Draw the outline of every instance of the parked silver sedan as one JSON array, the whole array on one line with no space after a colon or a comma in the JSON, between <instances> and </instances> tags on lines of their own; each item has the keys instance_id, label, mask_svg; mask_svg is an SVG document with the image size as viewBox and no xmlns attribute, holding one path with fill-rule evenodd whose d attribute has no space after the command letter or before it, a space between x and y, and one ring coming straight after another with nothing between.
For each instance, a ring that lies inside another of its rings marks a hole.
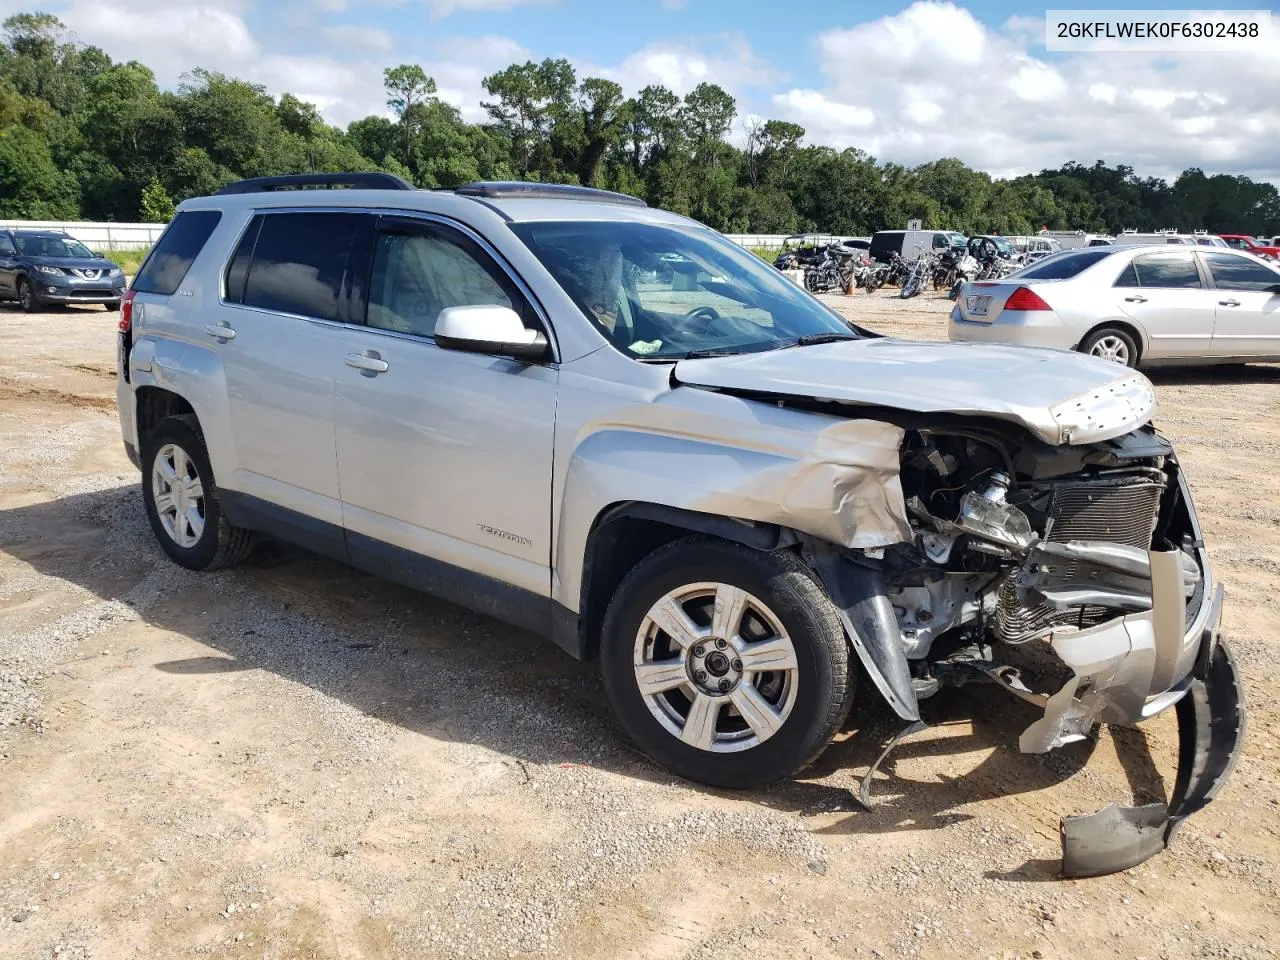
<instances>
[{"instance_id":1,"label":"parked silver sedan","mask_svg":"<svg viewBox=\"0 0 1280 960\"><path fill-rule=\"evenodd\" d=\"M1204 247L1124 246L1086 248L1055 254L997 281L965 283L949 318L950 340L997 342L1074 349L1130 366L1280 361L1280 267L1243 252Z\"/></svg>"}]
</instances>

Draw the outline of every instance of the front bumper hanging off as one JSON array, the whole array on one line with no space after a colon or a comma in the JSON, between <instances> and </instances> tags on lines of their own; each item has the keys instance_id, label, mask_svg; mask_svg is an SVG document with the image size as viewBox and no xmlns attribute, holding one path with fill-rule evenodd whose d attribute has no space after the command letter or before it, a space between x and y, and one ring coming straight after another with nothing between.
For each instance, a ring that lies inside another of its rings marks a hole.
<instances>
[{"instance_id":1,"label":"front bumper hanging off","mask_svg":"<svg viewBox=\"0 0 1280 960\"><path fill-rule=\"evenodd\" d=\"M1176 705L1179 734L1179 756L1175 784L1168 805L1157 803L1134 807L1109 806L1093 814L1064 818L1061 823L1062 850L1062 876L1070 878L1097 876L1124 870L1143 862L1166 848L1185 819L1212 800L1234 767L1241 750L1246 723L1244 696L1236 664L1226 643L1214 632L1207 636L1185 696Z\"/></svg>"}]
</instances>

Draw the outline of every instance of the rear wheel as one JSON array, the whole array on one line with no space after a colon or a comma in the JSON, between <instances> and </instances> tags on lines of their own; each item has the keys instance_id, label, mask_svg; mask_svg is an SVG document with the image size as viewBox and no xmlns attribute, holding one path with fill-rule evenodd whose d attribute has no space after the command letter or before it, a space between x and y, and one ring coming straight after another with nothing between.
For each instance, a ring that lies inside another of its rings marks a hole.
<instances>
[{"instance_id":1,"label":"rear wheel","mask_svg":"<svg viewBox=\"0 0 1280 960\"><path fill-rule=\"evenodd\" d=\"M1104 327L1089 334L1081 343L1079 347L1080 352L1111 361L1131 368L1137 365L1139 354L1134 338L1125 330L1115 327Z\"/></svg>"},{"instance_id":2,"label":"rear wheel","mask_svg":"<svg viewBox=\"0 0 1280 960\"><path fill-rule=\"evenodd\" d=\"M711 539L691 538L663 547L642 561L622 582L605 617L601 654L603 679L614 714L631 738L653 759L683 777L718 787L745 788L772 782L800 771L824 749L848 714L855 688L847 644L837 612L806 566L791 553L768 553Z\"/></svg>"},{"instance_id":3,"label":"rear wheel","mask_svg":"<svg viewBox=\"0 0 1280 960\"><path fill-rule=\"evenodd\" d=\"M252 532L231 525L223 514L199 423L193 415L164 418L144 439L142 455L144 505L153 531L163 549L178 564L193 570L210 570L235 564L248 555L253 545Z\"/></svg>"}]
</instances>

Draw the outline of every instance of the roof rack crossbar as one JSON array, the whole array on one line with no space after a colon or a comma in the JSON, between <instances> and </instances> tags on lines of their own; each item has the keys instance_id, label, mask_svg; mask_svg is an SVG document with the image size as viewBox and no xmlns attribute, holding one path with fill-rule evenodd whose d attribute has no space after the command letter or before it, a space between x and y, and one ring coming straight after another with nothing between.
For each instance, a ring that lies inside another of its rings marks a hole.
<instances>
[{"instance_id":1,"label":"roof rack crossbar","mask_svg":"<svg viewBox=\"0 0 1280 960\"><path fill-rule=\"evenodd\" d=\"M401 178L392 174L377 172L350 172L346 173L321 173L263 177L246 179L227 184L218 190L215 195L227 195L292 190L325 188L329 189L342 188L380 190L414 190L413 186Z\"/></svg>"},{"instance_id":2,"label":"roof rack crossbar","mask_svg":"<svg viewBox=\"0 0 1280 960\"><path fill-rule=\"evenodd\" d=\"M489 199L509 199L530 198L576 200L645 207L646 203L639 198L621 193L576 185L514 181L493 181L489 182L476 182L458 187L454 192L461 196Z\"/></svg>"}]
</instances>

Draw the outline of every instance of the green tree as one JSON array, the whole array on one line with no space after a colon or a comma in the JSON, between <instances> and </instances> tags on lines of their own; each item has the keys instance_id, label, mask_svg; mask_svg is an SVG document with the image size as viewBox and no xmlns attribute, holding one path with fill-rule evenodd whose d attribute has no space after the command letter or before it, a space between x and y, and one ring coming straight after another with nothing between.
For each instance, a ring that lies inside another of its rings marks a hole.
<instances>
[{"instance_id":1,"label":"green tree","mask_svg":"<svg viewBox=\"0 0 1280 960\"><path fill-rule=\"evenodd\" d=\"M152 179L142 192L140 204L140 211L143 222L165 223L172 219L175 211L175 204L161 183L156 179Z\"/></svg>"}]
</instances>

